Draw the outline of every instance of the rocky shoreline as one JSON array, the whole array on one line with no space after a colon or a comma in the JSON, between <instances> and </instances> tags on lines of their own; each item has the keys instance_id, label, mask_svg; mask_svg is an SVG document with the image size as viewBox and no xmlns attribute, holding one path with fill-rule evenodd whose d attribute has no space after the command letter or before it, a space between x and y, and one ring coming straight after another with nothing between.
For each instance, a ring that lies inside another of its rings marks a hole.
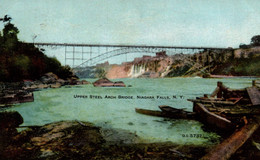
<instances>
[{"instance_id":1,"label":"rocky shoreline","mask_svg":"<svg viewBox=\"0 0 260 160\"><path fill-rule=\"evenodd\" d=\"M29 80L25 80L21 82L1 82L0 85L0 108L7 107L11 106L12 104L28 102L33 102L34 100L33 91L37 91L42 89L53 88L60 88L61 86L70 85L82 85L89 84L91 83L84 80L80 81L76 76L71 77L65 80L64 79L60 79L58 76L51 72L45 74L38 80L33 81Z\"/></svg>"},{"instance_id":2,"label":"rocky shoreline","mask_svg":"<svg viewBox=\"0 0 260 160\"><path fill-rule=\"evenodd\" d=\"M0 155L1 159L26 159L30 160L39 159L148 159L197 159L206 153L207 149L204 145L203 147L189 145L179 146L169 142L163 143L141 143L141 141L137 135L128 131L109 129L104 129L87 122L77 121L63 121L47 124L43 126L31 126L21 132L17 132L16 128L24 121L17 111L12 113L2 112L0 115L1 118L0 123L1 130L0 135L1 140L0 147Z\"/></svg>"},{"instance_id":3,"label":"rocky shoreline","mask_svg":"<svg viewBox=\"0 0 260 160\"><path fill-rule=\"evenodd\" d=\"M100 159L116 159L133 160L131 159L150 160L177 159L199 159L209 152L213 146L178 145L170 142L156 143L148 143L139 138L136 134L126 130L108 129L97 127L88 122L78 121L62 121L46 124L42 126L22 126L23 120L22 116L17 112L0 112L0 159L9 160L24 159L28 160L49 159ZM259 158L259 151L255 145L259 145L258 141L260 140L258 135L260 130L259 128L249 142L248 142L235 154L230 159L255 159ZM16 128L25 128L25 130L18 132Z\"/></svg>"}]
</instances>

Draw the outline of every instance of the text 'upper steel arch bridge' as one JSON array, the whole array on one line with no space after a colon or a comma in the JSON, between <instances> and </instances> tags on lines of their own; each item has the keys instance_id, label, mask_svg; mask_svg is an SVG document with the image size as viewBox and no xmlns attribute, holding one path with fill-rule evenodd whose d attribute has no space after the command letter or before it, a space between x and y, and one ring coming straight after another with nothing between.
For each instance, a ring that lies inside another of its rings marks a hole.
<instances>
[{"instance_id":1,"label":"text 'upper steel arch bridge'","mask_svg":"<svg viewBox=\"0 0 260 160\"><path fill-rule=\"evenodd\" d=\"M107 59L121 55L126 55L123 61L127 61L127 54L138 53L145 53L149 54L158 52L165 51L167 55L171 55L181 53L186 54L197 53L201 51L208 50L230 50L230 48L205 47L193 47L171 46L160 46L138 45L114 45L108 44L110 45L102 44L84 44L64 43L29 43L33 44L39 48L49 47L53 48L60 47L64 48L63 52L64 54L65 65L68 64L73 68L83 67L88 66L92 66L102 62Z\"/></svg>"}]
</instances>

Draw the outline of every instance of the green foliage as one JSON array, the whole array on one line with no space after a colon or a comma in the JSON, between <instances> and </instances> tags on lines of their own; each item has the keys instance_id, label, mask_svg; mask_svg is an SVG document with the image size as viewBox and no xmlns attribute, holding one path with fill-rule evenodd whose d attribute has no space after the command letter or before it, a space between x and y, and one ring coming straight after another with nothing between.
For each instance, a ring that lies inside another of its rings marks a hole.
<instances>
[{"instance_id":1,"label":"green foliage","mask_svg":"<svg viewBox=\"0 0 260 160\"><path fill-rule=\"evenodd\" d=\"M106 76L106 71L102 68L97 68L96 71L96 77L99 78L105 78Z\"/></svg>"},{"instance_id":2,"label":"green foliage","mask_svg":"<svg viewBox=\"0 0 260 160\"><path fill-rule=\"evenodd\" d=\"M260 46L260 35L256 35L252 37L251 40L251 44L254 46Z\"/></svg>"},{"instance_id":3,"label":"green foliage","mask_svg":"<svg viewBox=\"0 0 260 160\"><path fill-rule=\"evenodd\" d=\"M38 79L44 74L48 72L52 72L56 74L61 78L67 78L72 76L71 69L67 66L62 66L58 60L54 57L50 58L48 57L40 50L33 45L20 42L17 37L17 35L19 32L18 28L14 26L11 22L11 17L5 16L6 17L1 19L4 23L4 28L1 34L0 31L0 81L20 81L24 79Z\"/></svg>"},{"instance_id":4,"label":"green foliage","mask_svg":"<svg viewBox=\"0 0 260 160\"><path fill-rule=\"evenodd\" d=\"M240 43L239 48L243 49L247 49L251 47L250 45L242 44L241 45Z\"/></svg>"},{"instance_id":5,"label":"green foliage","mask_svg":"<svg viewBox=\"0 0 260 160\"><path fill-rule=\"evenodd\" d=\"M17 69L18 68L25 71L28 70L30 62L30 60L28 56L23 55L19 55L15 57L14 58L14 63L16 67L17 65Z\"/></svg>"},{"instance_id":6,"label":"green foliage","mask_svg":"<svg viewBox=\"0 0 260 160\"><path fill-rule=\"evenodd\" d=\"M64 66L59 67L59 69L57 73L56 73L60 78L65 79L69 77L72 77L73 75L71 69L68 65Z\"/></svg>"},{"instance_id":7,"label":"green foliage","mask_svg":"<svg viewBox=\"0 0 260 160\"><path fill-rule=\"evenodd\" d=\"M235 63L239 64L235 66L234 69L235 73L238 75L252 76L252 75L256 76L260 76L260 72L259 68L260 64L260 56L256 57L252 57L247 59L243 58L245 59L236 60L238 61Z\"/></svg>"},{"instance_id":8,"label":"green foliage","mask_svg":"<svg viewBox=\"0 0 260 160\"><path fill-rule=\"evenodd\" d=\"M5 26L3 30L3 43L5 47L6 50L9 51L13 50L16 45L17 45L18 41L17 35L19 32L18 28L13 25L13 24L9 22L10 23L5 24Z\"/></svg>"},{"instance_id":9,"label":"green foliage","mask_svg":"<svg viewBox=\"0 0 260 160\"><path fill-rule=\"evenodd\" d=\"M191 67L191 65L185 64L187 65L179 66L172 66L171 70L168 74L167 77L174 77L181 76L185 75L185 74Z\"/></svg>"},{"instance_id":10,"label":"green foliage","mask_svg":"<svg viewBox=\"0 0 260 160\"><path fill-rule=\"evenodd\" d=\"M22 55L16 55L18 56L13 56L10 60L9 71L11 71L10 74L11 72L10 78L12 81L16 81L20 80L20 76L21 77L27 78L29 75L28 76L28 71L30 64L30 60L28 56Z\"/></svg>"},{"instance_id":11,"label":"green foliage","mask_svg":"<svg viewBox=\"0 0 260 160\"><path fill-rule=\"evenodd\" d=\"M57 57L49 57L45 56L45 58L46 68L47 72L51 72L51 71L55 73L57 73L59 69L61 66L60 62L55 58Z\"/></svg>"},{"instance_id":12,"label":"green foliage","mask_svg":"<svg viewBox=\"0 0 260 160\"><path fill-rule=\"evenodd\" d=\"M230 58L227 62L219 64L215 64L214 66L214 70L211 74L229 75L240 76L260 76L260 72L259 68L260 64L260 55L251 53L249 53L247 58L244 58L243 56L240 58Z\"/></svg>"}]
</instances>

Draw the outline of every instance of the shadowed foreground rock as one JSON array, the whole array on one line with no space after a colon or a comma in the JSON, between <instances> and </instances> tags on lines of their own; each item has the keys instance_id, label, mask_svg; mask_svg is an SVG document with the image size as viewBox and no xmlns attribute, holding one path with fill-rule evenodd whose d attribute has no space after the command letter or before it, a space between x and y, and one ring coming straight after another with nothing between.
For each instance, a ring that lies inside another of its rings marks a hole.
<instances>
[{"instance_id":1,"label":"shadowed foreground rock","mask_svg":"<svg viewBox=\"0 0 260 160\"><path fill-rule=\"evenodd\" d=\"M140 139L134 134L127 131L113 130L104 129L96 127L89 123L76 121L63 121L49 124L40 127L32 127L24 131L17 135L9 137L9 144L1 148L0 153L0 159L50 159L194 159L201 157L205 152L205 147L191 146L177 146L170 143L143 144L139 143L134 143Z\"/></svg>"}]
</instances>

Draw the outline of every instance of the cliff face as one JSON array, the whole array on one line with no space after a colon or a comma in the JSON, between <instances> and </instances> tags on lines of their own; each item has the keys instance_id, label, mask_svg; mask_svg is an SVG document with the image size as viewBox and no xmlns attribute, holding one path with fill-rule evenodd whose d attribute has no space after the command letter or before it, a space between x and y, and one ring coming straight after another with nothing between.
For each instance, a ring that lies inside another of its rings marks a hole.
<instances>
[{"instance_id":1,"label":"cliff face","mask_svg":"<svg viewBox=\"0 0 260 160\"><path fill-rule=\"evenodd\" d=\"M259 65L260 67L260 47L256 47L248 49L235 49L237 50L230 49L219 51L221 50L206 50L198 53L190 54L176 54L171 56L167 56L165 52L161 52L157 53L155 57L149 56L144 56L140 58L135 58L134 61L121 64L122 65L106 65L104 68L107 78L111 79L124 78L154 78L165 77L188 76L197 76L206 77L213 74L220 75L247 76L260 76Z\"/></svg>"},{"instance_id":2,"label":"cliff face","mask_svg":"<svg viewBox=\"0 0 260 160\"><path fill-rule=\"evenodd\" d=\"M106 73L107 78L112 78L110 79L117 78L135 78L139 77L148 78L152 78L165 77L169 72L170 65L172 64L173 60L172 58L167 56L165 52L160 52L154 57L148 56L144 56L140 58L135 58L133 62L125 63L124 63L120 65L112 65L107 71L107 75Z\"/></svg>"},{"instance_id":3,"label":"cliff face","mask_svg":"<svg viewBox=\"0 0 260 160\"><path fill-rule=\"evenodd\" d=\"M223 51L215 50L206 51L199 53L197 53L192 56L191 55L192 61L192 65L190 68L184 75L193 76L207 76L212 74L213 75L221 75L244 76L260 76L259 65L260 67L260 47L253 47L255 48L245 49L227 50Z\"/></svg>"},{"instance_id":4,"label":"cliff face","mask_svg":"<svg viewBox=\"0 0 260 160\"><path fill-rule=\"evenodd\" d=\"M109 79L117 79L122 78L126 78L130 77L128 75L129 69L131 65L130 65L124 64L126 65L114 65L110 66L107 72L106 77Z\"/></svg>"},{"instance_id":5,"label":"cliff face","mask_svg":"<svg viewBox=\"0 0 260 160\"><path fill-rule=\"evenodd\" d=\"M161 52L157 53L157 55L153 57L149 56L144 56L140 58L136 58L133 62L127 63L120 65L114 65L110 67L107 71L107 77L110 78L129 78L127 77L134 78L155 78L164 77L187 76L202 76L206 73L210 73L212 69L213 71L217 63L223 63L229 60L234 54L230 51L223 52L215 51L204 51L206 52L196 53L191 55L183 54L178 54L170 56L167 56L165 52Z\"/></svg>"}]
</instances>

